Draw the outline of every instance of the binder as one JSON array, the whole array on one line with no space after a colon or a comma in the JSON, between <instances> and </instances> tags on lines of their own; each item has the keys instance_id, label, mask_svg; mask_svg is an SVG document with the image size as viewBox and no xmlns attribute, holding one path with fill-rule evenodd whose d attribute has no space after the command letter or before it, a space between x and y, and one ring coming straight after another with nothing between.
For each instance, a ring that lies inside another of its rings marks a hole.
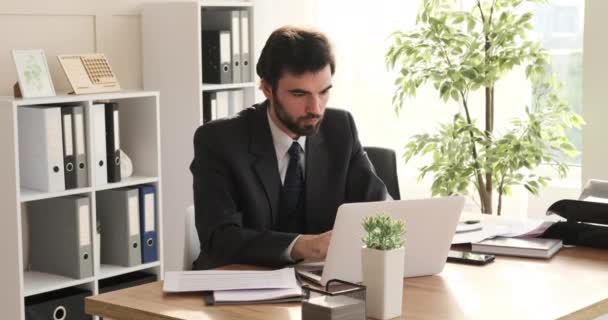
<instances>
[{"instance_id":1,"label":"binder","mask_svg":"<svg viewBox=\"0 0 608 320\"><path fill-rule=\"evenodd\" d=\"M249 10L240 10L240 39L241 43L240 47L241 53L241 82L248 82L252 81L251 77L250 54L249 41L250 37L249 30Z\"/></svg>"},{"instance_id":2,"label":"binder","mask_svg":"<svg viewBox=\"0 0 608 320\"><path fill-rule=\"evenodd\" d=\"M142 263L146 263L153 262L158 260L157 247L156 218L156 189L154 185L144 185L139 187L139 204L141 244L141 248Z\"/></svg>"},{"instance_id":3,"label":"binder","mask_svg":"<svg viewBox=\"0 0 608 320\"><path fill-rule=\"evenodd\" d=\"M88 172L86 144L86 139L84 115L84 108L81 106L75 106L72 108L73 134L74 142L73 140L75 158L76 186L78 188L83 188L88 186Z\"/></svg>"},{"instance_id":4,"label":"binder","mask_svg":"<svg viewBox=\"0 0 608 320\"><path fill-rule=\"evenodd\" d=\"M233 115L238 113L244 109L244 94L243 90L230 90L232 91L228 91L229 109L230 114Z\"/></svg>"},{"instance_id":5,"label":"binder","mask_svg":"<svg viewBox=\"0 0 608 320\"><path fill-rule=\"evenodd\" d=\"M61 275L77 279L87 278L93 276L93 265L90 214L90 202L87 196L69 196L31 202L28 204L30 245L30 264L32 270Z\"/></svg>"},{"instance_id":6,"label":"binder","mask_svg":"<svg viewBox=\"0 0 608 320\"><path fill-rule=\"evenodd\" d=\"M215 93L213 92L203 92L203 117L202 122L203 124L215 119L217 116L215 108L216 108Z\"/></svg>"},{"instance_id":7,"label":"binder","mask_svg":"<svg viewBox=\"0 0 608 320\"><path fill-rule=\"evenodd\" d=\"M120 140L119 117L119 108L118 103L114 102L105 103L106 145L107 161L107 176L108 182L121 182L120 159Z\"/></svg>"},{"instance_id":8,"label":"binder","mask_svg":"<svg viewBox=\"0 0 608 320\"><path fill-rule=\"evenodd\" d=\"M61 111L60 107L48 107L20 106L18 109L18 124L20 177L21 187L31 189L47 192L55 192L65 190L61 118Z\"/></svg>"},{"instance_id":9,"label":"binder","mask_svg":"<svg viewBox=\"0 0 608 320\"><path fill-rule=\"evenodd\" d=\"M106 162L107 158L106 154L106 132L105 109L105 104L94 104L91 108L91 124L93 136L92 142L93 144L93 155L92 159L94 168L93 170L95 178L95 185L102 185L107 184L108 171Z\"/></svg>"},{"instance_id":10,"label":"binder","mask_svg":"<svg viewBox=\"0 0 608 320\"><path fill-rule=\"evenodd\" d=\"M216 107L217 119L228 117L230 114L230 105L229 92L227 91L217 91L216 93L215 91L216 99Z\"/></svg>"},{"instance_id":11,"label":"binder","mask_svg":"<svg viewBox=\"0 0 608 320\"><path fill-rule=\"evenodd\" d=\"M65 189L71 189L76 188L77 184L75 159L73 131L72 126L72 119L73 107L61 107L62 129L62 141L63 147L64 167Z\"/></svg>"},{"instance_id":12,"label":"binder","mask_svg":"<svg viewBox=\"0 0 608 320\"><path fill-rule=\"evenodd\" d=\"M57 320L84 319L92 319L92 316L85 314L85 298L92 295L90 291L72 287L36 295L25 298L25 320L44 320L53 319Z\"/></svg>"},{"instance_id":13,"label":"binder","mask_svg":"<svg viewBox=\"0 0 608 320\"><path fill-rule=\"evenodd\" d=\"M231 42L230 37L230 32L223 30L204 30L202 33L202 50L203 82L219 84L232 82L233 71L232 73L230 46Z\"/></svg>"},{"instance_id":14,"label":"binder","mask_svg":"<svg viewBox=\"0 0 608 320\"><path fill-rule=\"evenodd\" d=\"M240 10L231 10L231 51L232 57L232 83L238 83L242 82L241 77L241 47Z\"/></svg>"},{"instance_id":15,"label":"binder","mask_svg":"<svg viewBox=\"0 0 608 320\"><path fill-rule=\"evenodd\" d=\"M122 188L103 191L97 194L97 214L100 220L101 226L101 264L119 265L129 267L141 264L141 248L139 208L139 193L137 188Z\"/></svg>"}]
</instances>

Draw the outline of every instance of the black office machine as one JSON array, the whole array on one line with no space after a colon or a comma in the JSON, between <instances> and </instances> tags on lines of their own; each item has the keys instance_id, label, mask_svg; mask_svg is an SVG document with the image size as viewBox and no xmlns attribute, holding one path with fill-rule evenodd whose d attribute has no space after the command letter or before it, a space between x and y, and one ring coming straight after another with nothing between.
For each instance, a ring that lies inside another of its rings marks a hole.
<instances>
[{"instance_id":1,"label":"black office machine","mask_svg":"<svg viewBox=\"0 0 608 320\"><path fill-rule=\"evenodd\" d=\"M608 249L608 181L590 180L581 195L579 200L560 200L552 204L547 211L547 215L556 214L566 219L566 221L557 222L549 227L542 235L543 238L552 238L561 239L567 245L577 245L598 248Z\"/></svg>"}]
</instances>

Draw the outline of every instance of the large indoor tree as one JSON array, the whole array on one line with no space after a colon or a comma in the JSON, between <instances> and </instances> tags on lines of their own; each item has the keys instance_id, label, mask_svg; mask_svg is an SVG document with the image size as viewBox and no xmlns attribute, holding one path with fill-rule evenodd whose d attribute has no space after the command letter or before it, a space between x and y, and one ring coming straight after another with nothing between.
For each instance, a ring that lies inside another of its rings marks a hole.
<instances>
[{"instance_id":1,"label":"large indoor tree","mask_svg":"<svg viewBox=\"0 0 608 320\"><path fill-rule=\"evenodd\" d=\"M538 41L530 40L532 12L525 12L524 3L546 3L542 0L502 0L474 1L470 10L462 10L458 0L423 0L417 19L416 29L409 31L398 31L392 34L392 44L386 54L386 62L389 68L397 70L396 89L392 102L397 112L405 107L407 97L415 96L418 88L425 83L432 83L444 101L455 100L462 106L461 111L455 114L451 122L441 125L438 132L415 135L406 145L404 158L408 162L412 157L433 154L431 163L420 168L420 179L429 174L433 175L432 195L466 194L475 189L483 213L493 213L492 194L498 192L497 213L501 213L503 195L510 194L513 186L522 185L534 195L550 180L548 176L535 174L534 169L543 164L552 165L562 178L567 173L568 167L563 156L574 157L578 152L566 135L566 128L580 128L584 120L572 110L560 94L560 83L548 72L549 57ZM495 116L495 93L497 81L515 68L525 68L525 73L533 88L533 96L529 106L508 106L526 110L525 117L513 120L510 127L499 133L494 130ZM469 94L482 89L485 97L485 114L472 115Z\"/></svg>"}]
</instances>

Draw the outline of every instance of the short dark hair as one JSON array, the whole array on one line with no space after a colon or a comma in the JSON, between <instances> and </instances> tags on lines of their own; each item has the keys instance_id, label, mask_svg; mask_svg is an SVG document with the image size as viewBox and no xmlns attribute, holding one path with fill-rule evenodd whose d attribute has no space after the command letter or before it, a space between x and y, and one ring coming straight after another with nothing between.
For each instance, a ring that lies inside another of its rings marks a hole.
<instances>
[{"instance_id":1,"label":"short dark hair","mask_svg":"<svg viewBox=\"0 0 608 320\"><path fill-rule=\"evenodd\" d=\"M314 30L290 26L284 26L274 31L268 39L262 51L256 67L256 70L259 77L268 83L275 89L278 81L284 71L286 71L296 74L301 74L305 72L313 72L322 70L325 66L330 65L332 76L335 71L335 60L330 43L326 36L322 33Z\"/></svg>"}]
</instances>

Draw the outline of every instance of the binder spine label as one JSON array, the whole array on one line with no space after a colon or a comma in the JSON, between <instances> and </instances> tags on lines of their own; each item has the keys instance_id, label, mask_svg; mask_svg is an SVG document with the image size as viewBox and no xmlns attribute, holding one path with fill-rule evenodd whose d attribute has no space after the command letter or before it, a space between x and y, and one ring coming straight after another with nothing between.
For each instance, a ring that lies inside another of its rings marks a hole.
<instances>
[{"instance_id":1,"label":"binder spine label","mask_svg":"<svg viewBox=\"0 0 608 320\"><path fill-rule=\"evenodd\" d=\"M88 204L86 205L81 205L78 210L79 218L79 240L80 246L87 246L91 244L90 235L90 221L89 208Z\"/></svg>"},{"instance_id":2,"label":"binder spine label","mask_svg":"<svg viewBox=\"0 0 608 320\"><path fill-rule=\"evenodd\" d=\"M140 231L139 220L139 200L137 195L135 196L128 196L128 203L129 225L129 236L138 236Z\"/></svg>"},{"instance_id":3,"label":"binder spine label","mask_svg":"<svg viewBox=\"0 0 608 320\"><path fill-rule=\"evenodd\" d=\"M145 215L145 232L152 231L156 230L155 229L155 198L154 193L148 193L144 195Z\"/></svg>"}]
</instances>

